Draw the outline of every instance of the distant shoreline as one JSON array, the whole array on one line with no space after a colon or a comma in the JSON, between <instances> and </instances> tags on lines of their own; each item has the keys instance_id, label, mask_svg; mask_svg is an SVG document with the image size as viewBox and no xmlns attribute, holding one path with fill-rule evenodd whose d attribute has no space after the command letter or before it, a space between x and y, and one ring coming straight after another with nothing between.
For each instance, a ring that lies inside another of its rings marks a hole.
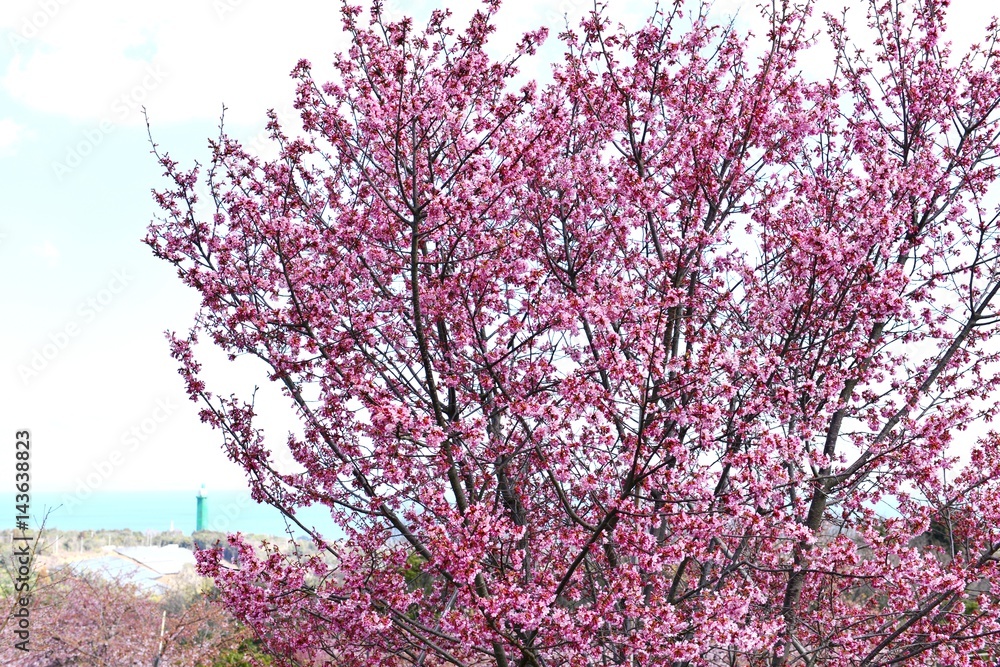
<instances>
[{"instance_id":1,"label":"distant shoreline","mask_svg":"<svg viewBox=\"0 0 1000 667\"><path fill-rule=\"evenodd\" d=\"M31 494L29 526L33 529L39 527L47 510L51 510L45 527L66 531L97 530L129 530L143 532L167 532L174 530L190 534L196 529L196 491L98 491L86 494L67 492L36 492ZM246 491L208 490L208 515L203 529L222 533L241 532L248 534L287 536L285 519L276 508L256 503ZM326 508L314 506L300 510L296 516L307 525L315 525L326 536L339 534ZM9 530L15 526L14 492L0 493L0 530ZM304 531L293 524L293 533L297 535Z\"/></svg>"}]
</instances>

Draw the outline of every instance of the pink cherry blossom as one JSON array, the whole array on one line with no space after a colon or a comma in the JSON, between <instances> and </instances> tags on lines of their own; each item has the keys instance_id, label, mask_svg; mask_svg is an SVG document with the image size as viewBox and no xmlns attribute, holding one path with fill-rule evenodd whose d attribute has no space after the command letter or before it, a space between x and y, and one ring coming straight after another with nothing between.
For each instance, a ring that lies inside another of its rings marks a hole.
<instances>
[{"instance_id":1,"label":"pink cherry blossom","mask_svg":"<svg viewBox=\"0 0 1000 667\"><path fill-rule=\"evenodd\" d=\"M993 664L1000 656L995 563L1000 537L1000 441L965 430L995 416L998 350L991 342L1000 288L1000 222L995 202L1000 126L1000 68L995 21L971 51L956 59L944 41L947 0L873 0L868 9L871 43L855 43L858 26L828 15L826 36L805 30L811 8L779 1L762 11L771 28L763 41L711 21L706 4L667 3L636 31L614 26L604 9L559 35L565 52L548 84L512 82L547 32L529 32L504 61L486 55L498 1L486 2L463 31L439 10L424 28L343 6L351 47L336 58L337 81L317 82L305 60L293 69L302 130L293 136L272 113L269 128L281 156L264 161L222 133L205 168L187 171L155 148L170 186L155 195L164 212L145 240L203 299L190 334L169 336L185 385L260 499L279 508L319 545L321 556L258 555L235 535L242 557L231 569L216 550L199 554L201 572L214 577L230 608L287 664L512 666ZM264 361L304 429L286 443L304 472L288 473L273 457L280 444L258 427L252 402L208 392L195 354L198 339ZM820 39L832 41L837 56L825 80L804 75L797 60ZM344 539L297 520L297 507L324 505ZM198 178L207 178L210 200L195 201Z\"/></svg>"}]
</instances>

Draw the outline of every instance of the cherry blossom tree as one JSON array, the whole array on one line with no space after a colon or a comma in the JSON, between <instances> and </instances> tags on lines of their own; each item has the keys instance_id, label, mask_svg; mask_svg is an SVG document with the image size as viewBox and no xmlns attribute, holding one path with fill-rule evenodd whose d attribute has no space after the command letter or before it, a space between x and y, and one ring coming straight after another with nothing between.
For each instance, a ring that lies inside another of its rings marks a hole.
<instances>
[{"instance_id":1,"label":"cherry blossom tree","mask_svg":"<svg viewBox=\"0 0 1000 667\"><path fill-rule=\"evenodd\" d=\"M486 53L500 0L487 0L462 31L437 10L423 29L344 5L350 49L336 58L337 81L320 83L305 60L294 69L302 132L288 134L273 112L268 127L280 157L265 161L221 131L205 169L183 167L153 145L171 186L154 194L163 211L145 240L203 299L191 333L169 336L188 393L247 475L255 498L279 508L316 542L320 555L257 554L235 534L238 566L223 564L218 550L199 553L201 571L214 577L231 609L287 664L511 666L600 665L967 665L999 658L995 563L1000 541L1000 438L985 426L995 414L1000 238L995 184L1000 136L1000 64L995 21L965 54L952 53L944 38L948 0L876 0L848 15L815 17L828 31L812 34L809 4L778 0L761 10L769 30L756 41L732 24L715 24L706 5L664 2L637 31L614 25L603 7L559 36L565 50L548 83L514 83L519 70L546 37L545 29L527 33L503 61ZM262 360L303 427L277 442L260 428L252 399L215 395L203 381L195 347L203 335L228 353ZM297 508L324 505L339 533L298 521ZM807 75L799 61L822 45L833 45L822 72ZM276 453L287 446L299 468L282 466Z\"/></svg>"},{"instance_id":2,"label":"cherry blossom tree","mask_svg":"<svg viewBox=\"0 0 1000 667\"><path fill-rule=\"evenodd\" d=\"M189 667L212 664L219 655L232 650L248 637L249 631L238 626L220 604L200 594L181 605L155 600L136 584L123 577L103 577L92 574L77 574L67 567L53 573L53 580L32 590L30 612L31 625L27 651L17 649L13 644L18 640L9 629L1 635L6 639L0 651L1 664L22 667L59 667L69 665L85 665L89 667L130 667L140 665L150 667Z\"/></svg>"}]
</instances>

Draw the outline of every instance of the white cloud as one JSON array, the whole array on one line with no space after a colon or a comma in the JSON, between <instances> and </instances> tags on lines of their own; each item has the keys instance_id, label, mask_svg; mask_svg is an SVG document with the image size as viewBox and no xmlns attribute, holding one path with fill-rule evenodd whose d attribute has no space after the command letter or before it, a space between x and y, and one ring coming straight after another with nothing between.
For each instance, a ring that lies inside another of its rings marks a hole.
<instances>
[{"instance_id":1,"label":"white cloud","mask_svg":"<svg viewBox=\"0 0 1000 667\"><path fill-rule=\"evenodd\" d=\"M340 34L337 4L298 0L283 4L280 12L264 3L247 0L177 0L171 3L139 4L124 0L96 0L88 3L67 3L42 27L22 38L0 82L13 98L31 108L88 123L106 120L130 125L143 122L139 106L146 105L152 118L160 123L217 117L223 103L231 108L230 119L260 121L267 107L283 104L293 90L288 74L300 57L310 57L325 63L336 48ZM151 68L159 74L150 78Z\"/></svg>"},{"instance_id":2,"label":"white cloud","mask_svg":"<svg viewBox=\"0 0 1000 667\"><path fill-rule=\"evenodd\" d=\"M31 134L26 127L17 123L13 120L9 118L0 118L0 157L9 156L15 154L15 146Z\"/></svg>"},{"instance_id":3,"label":"white cloud","mask_svg":"<svg viewBox=\"0 0 1000 667\"><path fill-rule=\"evenodd\" d=\"M61 252L58 247L53 244L50 240L46 240L42 243L33 247L31 252L36 256L44 260L50 267L58 265L61 256Z\"/></svg>"},{"instance_id":4,"label":"white cloud","mask_svg":"<svg viewBox=\"0 0 1000 667\"><path fill-rule=\"evenodd\" d=\"M309 58L319 79L332 78L332 56L348 44L341 28L340 3L311 0L288 0L279 8L259 0L175 0L170 3L141 4L126 0L93 0L84 4L62 0L18 2L16 10L5 12L15 48L0 83L14 99L33 109L87 123L106 121L136 125L143 121L138 107L144 103L155 123L217 118L225 102L229 121L262 123L266 108L289 106L295 88L288 74L300 58ZM555 21L555 33L562 28L562 13L567 12L573 24L591 5L590 0L543 0L539 2L510 1L503 7L494 44L502 51L519 38L521 31ZM389 17L411 11L425 18L430 7L452 4L456 8L454 24L458 29L478 3L402 2L386 2ZM163 76L149 87L148 69L152 66Z\"/></svg>"}]
</instances>

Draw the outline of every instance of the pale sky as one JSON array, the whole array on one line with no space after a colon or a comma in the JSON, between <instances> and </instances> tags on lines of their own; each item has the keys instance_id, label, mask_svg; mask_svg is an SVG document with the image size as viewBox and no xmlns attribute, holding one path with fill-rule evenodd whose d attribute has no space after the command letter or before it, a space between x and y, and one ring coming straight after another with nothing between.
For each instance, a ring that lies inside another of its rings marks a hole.
<instances>
[{"instance_id":1,"label":"pale sky","mask_svg":"<svg viewBox=\"0 0 1000 667\"><path fill-rule=\"evenodd\" d=\"M156 212L149 189L165 187L148 145L140 107L147 107L156 142L184 164L209 157L205 138L214 136L222 103L227 104L227 130L236 137L250 140L262 132L266 109L290 110L293 86L288 74L299 58L309 58L319 79L328 74L333 53L344 46L337 1L178 0L137 3L130 0L3 0L0 16L0 282L7 286L4 324L0 329L0 435L1 491L13 491L14 431L25 428L32 430L32 488L37 491L194 490L204 481L216 489L243 488L243 474L222 452L219 436L197 419L198 406L187 400L163 336L164 329L186 331L197 309L198 297L139 241ZM546 24L552 29L548 47L528 74L546 74L545 59L557 56L564 13L573 25L592 5L591 0L507 0L492 44L500 55L525 31ZM248 396L256 383L262 386L258 401L275 413L269 433L281 444L290 425L283 399L254 364L231 364L202 345L209 389ZM965 44L985 26L988 11L976 0L952 2L952 39ZM424 0L402 3L421 20L432 6L454 8L457 28L477 3ZM651 1L610 0L610 15L631 25L654 5ZM739 6L738 0L717 1L716 10L727 14ZM856 3L855 23L863 19L863 3ZM292 127L296 118L285 110L286 126ZM820 51L811 67L825 65Z\"/></svg>"}]
</instances>

